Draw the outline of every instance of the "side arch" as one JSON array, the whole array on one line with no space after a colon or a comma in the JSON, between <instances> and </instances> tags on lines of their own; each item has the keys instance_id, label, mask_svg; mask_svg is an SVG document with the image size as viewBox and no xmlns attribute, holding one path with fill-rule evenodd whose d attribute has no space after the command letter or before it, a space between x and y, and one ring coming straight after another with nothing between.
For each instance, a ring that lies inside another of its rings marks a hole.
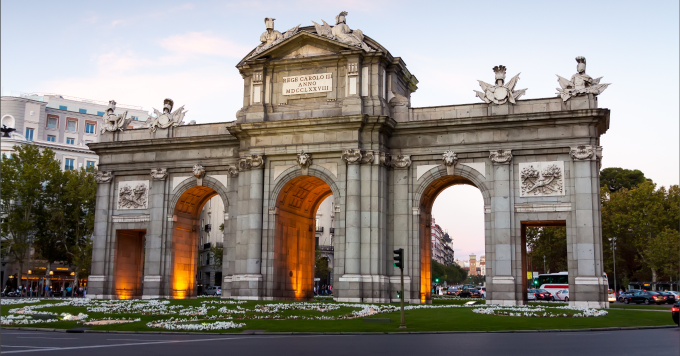
<instances>
[{"instance_id":1,"label":"side arch","mask_svg":"<svg viewBox=\"0 0 680 356\"><path fill-rule=\"evenodd\" d=\"M469 167L458 165L454 166L453 175L449 175L445 165L439 165L427 171L421 178L420 183L415 192L413 199L413 207L418 207L422 209L422 205L424 201L423 196L429 196L435 198L443 190L453 185L460 184L472 185L476 187L481 191L484 201L485 207L491 204L492 189L487 186L488 180L479 172ZM440 186L432 187L433 183L437 180L451 176L450 181L442 181ZM456 179L457 176L464 179ZM434 191L427 191L432 188Z\"/></svg>"},{"instance_id":2,"label":"side arch","mask_svg":"<svg viewBox=\"0 0 680 356\"><path fill-rule=\"evenodd\" d=\"M337 185L335 180L332 178L333 174L329 171L321 166L311 165L308 169L307 174L303 174L302 169L298 166L291 167L287 169L274 180L274 187L270 192L269 202L275 202L282 188L292 179L305 175L312 176L321 179L330 187L335 200L338 204L342 204L342 196L340 190Z\"/></svg>"},{"instance_id":3,"label":"side arch","mask_svg":"<svg viewBox=\"0 0 680 356\"><path fill-rule=\"evenodd\" d=\"M181 182L173 191L168 208L168 213L174 213L176 207L178 202L185 192L194 187L198 186L196 178L192 176ZM225 186L218 180L209 176L204 176L202 179L202 185L200 186L211 188L219 195L223 202L224 206L224 212L228 211L229 203L227 193L227 187Z\"/></svg>"}]
</instances>

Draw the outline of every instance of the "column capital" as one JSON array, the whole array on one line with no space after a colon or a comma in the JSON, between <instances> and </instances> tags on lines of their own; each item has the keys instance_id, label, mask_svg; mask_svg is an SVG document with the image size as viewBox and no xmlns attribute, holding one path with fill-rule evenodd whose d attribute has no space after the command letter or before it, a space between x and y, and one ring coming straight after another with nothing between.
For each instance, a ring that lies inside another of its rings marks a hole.
<instances>
[{"instance_id":1,"label":"column capital","mask_svg":"<svg viewBox=\"0 0 680 356\"><path fill-rule=\"evenodd\" d=\"M264 159L263 155L251 155L249 156L241 157L238 162L239 166L239 171L251 170L252 169L263 168L264 164Z\"/></svg>"},{"instance_id":2,"label":"column capital","mask_svg":"<svg viewBox=\"0 0 680 356\"><path fill-rule=\"evenodd\" d=\"M112 182L113 176L112 172L98 171L95 175L95 179L96 183L100 184L104 184Z\"/></svg>"},{"instance_id":3,"label":"column capital","mask_svg":"<svg viewBox=\"0 0 680 356\"><path fill-rule=\"evenodd\" d=\"M489 159L491 160L492 164L500 164L498 165L509 164L512 160L513 156L512 154L512 150L508 149L499 149L497 150L490 150Z\"/></svg>"},{"instance_id":4,"label":"column capital","mask_svg":"<svg viewBox=\"0 0 680 356\"><path fill-rule=\"evenodd\" d=\"M402 154L394 156L391 160L391 166L396 169L404 169L408 168L411 164L411 162L410 155L400 155Z\"/></svg>"},{"instance_id":5,"label":"column capital","mask_svg":"<svg viewBox=\"0 0 680 356\"><path fill-rule=\"evenodd\" d=\"M361 150L357 148L358 149L348 149L343 151L342 154L341 158L348 164L360 164L362 159L362 155Z\"/></svg>"},{"instance_id":6,"label":"column capital","mask_svg":"<svg viewBox=\"0 0 680 356\"><path fill-rule=\"evenodd\" d=\"M597 146L591 145L579 145L570 147L570 156L574 161L597 160L599 157L598 152L601 148Z\"/></svg>"},{"instance_id":7,"label":"column capital","mask_svg":"<svg viewBox=\"0 0 680 356\"><path fill-rule=\"evenodd\" d=\"M153 180L166 180L168 176L168 173L166 168L154 168L153 170L152 168L150 174Z\"/></svg>"}]
</instances>

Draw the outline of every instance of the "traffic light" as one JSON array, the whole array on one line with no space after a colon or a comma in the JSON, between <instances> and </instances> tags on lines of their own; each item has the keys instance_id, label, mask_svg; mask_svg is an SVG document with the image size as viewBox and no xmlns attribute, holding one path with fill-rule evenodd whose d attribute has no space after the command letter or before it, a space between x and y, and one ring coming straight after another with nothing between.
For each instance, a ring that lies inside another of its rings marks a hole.
<instances>
[{"instance_id":1,"label":"traffic light","mask_svg":"<svg viewBox=\"0 0 680 356\"><path fill-rule=\"evenodd\" d=\"M394 255L395 253L394 260L394 266L398 268L403 269L403 250L401 247L400 249L394 250Z\"/></svg>"},{"instance_id":2,"label":"traffic light","mask_svg":"<svg viewBox=\"0 0 680 356\"><path fill-rule=\"evenodd\" d=\"M435 278L435 283L439 283L439 278Z\"/></svg>"},{"instance_id":3,"label":"traffic light","mask_svg":"<svg viewBox=\"0 0 680 356\"><path fill-rule=\"evenodd\" d=\"M533 282L534 286L538 287L539 286L539 282L538 279L534 279Z\"/></svg>"}]
</instances>

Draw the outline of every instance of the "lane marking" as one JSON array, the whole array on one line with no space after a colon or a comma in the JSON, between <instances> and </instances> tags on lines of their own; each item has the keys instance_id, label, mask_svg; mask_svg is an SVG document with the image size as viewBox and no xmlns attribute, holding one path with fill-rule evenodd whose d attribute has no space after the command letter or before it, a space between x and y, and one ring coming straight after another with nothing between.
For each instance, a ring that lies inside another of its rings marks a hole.
<instances>
[{"instance_id":1,"label":"lane marking","mask_svg":"<svg viewBox=\"0 0 680 356\"><path fill-rule=\"evenodd\" d=\"M54 348L52 347L46 347L28 346L23 346L5 345L0 345L0 347L9 347L30 348L36 348L40 349L45 348Z\"/></svg>"},{"instance_id":2,"label":"lane marking","mask_svg":"<svg viewBox=\"0 0 680 356\"><path fill-rule=\"evenodd\" d=\"M63 340L69 340L67 339L76 340L80 338L72 338L64 337L66 338L44 337L22 337L20 336L15 338L20 339L44 339Z\"/></svg>"},{"instance_id":3,"label":"lane marking","mask_svg":"<svg viewBox=\"0 0 680 356\"><path fill-rule=\"evenodd\" d=\"M105 340L114 341L169 341L167 340L156 339L152 340L136 339L127 339L124 338L120 339L107 339Z\"/></svg>"},{"instance_id":4,"label":"lane marking","mask_svg":"<svg viewBox=\"0 0 680 356\"><path fill-rule=\"evenodd\" d=\"M66 347L58 347L38 349L26 350L4 351L3 354L20 353L32 352L51 351L71 350L82 349L103 348L127 346L134 346L151 345L180 343L199 342L212 341L233 340L256 339L271 338L269 339L285 338L293 336L294 337L302 337L300 338L312 337L345 336L343 335L320 335L296 336L290 335L292 336L281 336L247 337L217 338L188 340L174 340L150 342L117 344L97 345L84 346Z\"/></svg>"}]
</instances>

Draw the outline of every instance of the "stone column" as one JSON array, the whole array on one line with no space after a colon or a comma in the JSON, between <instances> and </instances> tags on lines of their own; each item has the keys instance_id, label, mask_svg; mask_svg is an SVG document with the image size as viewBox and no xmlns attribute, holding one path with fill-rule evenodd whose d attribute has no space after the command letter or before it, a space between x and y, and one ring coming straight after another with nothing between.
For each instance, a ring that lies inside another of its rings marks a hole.
<instances>
[{"instance_id":1,"label":"stone column","mask_svg":"<svg viewBox=\"0 0 680 356\"><path fill-rule=\"evenodd\" d=\"M487 299L489 304L516 305L516 279L513 273L513 264L514 256L511 235L511 213L513 206L511 187L511 180L512 156L503 158L496 156L492 153L490 157L492 165L494 184L493 195L491 199L492 238L494 249L491 254L487 250L486 257L486 263L491 265L492 276L487 290Z\"/></svg>"},{"instance_id":2,"label":"stone column","mask_svg":"<svg viewBox=\"0 0 680 356\"><path fill-rule=\"evenodd\" d=\"M572 228L576 228L576 234L566 234L576 239L566 242L571 245L571 256L572 260L568 261L569 267L569 286L571 294L569 303L574 306L596 308L608 307L607 294L607 286L603 276L602 253L602 245L599 188L599 164L600 148L596 146L584 145L571 148L570 155L573 160L572 175L574 183L573 202L575 209L574 223Z\"/></svg>"},{"instance_id":3,"label":"stone column","mask_svg":"<svg viewBox=\"0 0 680 356\"><path fill-rule=\"evenodd\" d=\"M144 280L143 287L142 298L147 299L158 298L163 294L161 290L162 282L161 267L162 237L164 229L164 225L167 224L167 216L163 213L166 210L164 197L165 193L168 174L165 168L151 169L151 174L152 182L148 194L150 219L146 233L145 240Z\"/></svg>"},{"instance_id":4,"label":"stone column","mask_svg":"<svg viewBox=\"0 0 680 356\"><path fill-rule=\"evenodd\" d=\"M222 270L223 276L223 280L219 282L222 286L222 298L232 298L232 288L233 276L235 272L237 220L238 215L238 180L239 172L237 167L231 166L228 169L229 177L227 191L228 205L228 209L225 213L224 222L224 249Z\"/></svg>"},{"instance_id":5,"label":"stone column","mask_svg":"<svg viewBox=\"0 0 680 356\"><path fill-rule=\"evenodd\" d=\"M97 183L95 220L94 224L93 243L93 254L91 270L91 274L88 278L88 298L103 298L107 297L111 294L108 285L112 279L110 275L112 271L107 271L106 265L109 263L107 256L109 256L108 245L110 209L110 198L113 193L113 176L111 172L98 171L95 176L95 180Z\"/></svg>"},{"instance_id":6,"label":"stone column","mask_svg":"<svg viewBox=\"0 0 680 356\"><path fill-rule=\"evenodd\" d=\"M347 170L346 179L347 183L345 225L345 246L344 275L339 278L339 289L343 293L339 296L338 301L349 302L361 302L361 186L361 175L360 164L362 156L360 149L351 149L343 151L342 158L347 164Z\"/></svg>"},{"instance_id":7,"label":"stone column","mask_svg":"<svg viewBox=\"0 0 680 356\"><path fill-rule=\"evenodd\" d=\"M387 238L392 240L388 252L388 269L390 288L390 298L393 302L400 301L395 297L400 289L400 270L393 265L393 250L404 248L404 298L407 303L420 303L420 252L417 241L419 237L418 232L419 209L412 206L409 192L410 156L397 156L393 159L388 155L380 157L382 165L392 168L391 174L392 178L391 184L393 190L389 192L393 199L392 216L393 236Z\"/></svg>"}]
</instances>

